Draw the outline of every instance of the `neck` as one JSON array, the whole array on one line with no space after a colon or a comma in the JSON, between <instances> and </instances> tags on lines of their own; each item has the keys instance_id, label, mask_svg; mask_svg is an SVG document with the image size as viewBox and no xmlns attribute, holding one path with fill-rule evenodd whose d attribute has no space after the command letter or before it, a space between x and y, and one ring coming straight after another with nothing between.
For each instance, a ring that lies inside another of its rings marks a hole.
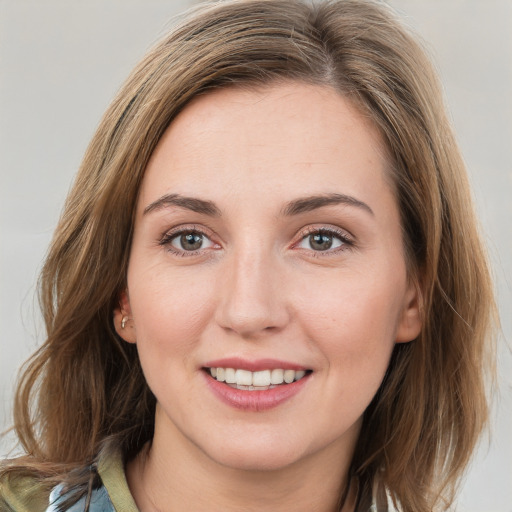
<instances>
[{"instance_id":1,"label":"neck","mask_svg":"<svg viewBox=\"0 0 512 512\"><path fill-rule=\"evenodd\" d=\"M140 453L127 467L127 479L138 508L143 512L180 512L186 510L211 510L214 503L216 509L226 512L239 511L277 512L293 510L299 512L319 511L324 512L350 512L354 510L356 497L355 487L348 480L348 472L351 454L341 457L339 447L330 445L320 453L316 453L279 469L264 470L260 469L249 470L229 467L219 464L183 437L170 443L168 439L163 439L156 430L153 443ZM340 497L346 494L344 503L340 503Z\"/></svg>"}]
</instances>

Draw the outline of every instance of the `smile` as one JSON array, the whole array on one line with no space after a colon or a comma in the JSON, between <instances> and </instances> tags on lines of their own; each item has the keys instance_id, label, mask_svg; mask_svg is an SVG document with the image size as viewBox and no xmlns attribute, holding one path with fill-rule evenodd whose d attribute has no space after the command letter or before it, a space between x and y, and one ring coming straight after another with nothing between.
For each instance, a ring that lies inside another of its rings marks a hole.
<instances>
[{"instance_id":1,"label":"smile","mask_svg":"<svg viewBox=\"0 0 512 512\"><path fill-rule=\"evenodd\" d=\"M262 391L274 388L279 385L288 384L301 380L308 372L305 370L281 369L277 368L258 371L251 371L243 369L216 367L206 368L217 382L223 382L233 388L248 391Z\"/></svg>"}]
</instances>

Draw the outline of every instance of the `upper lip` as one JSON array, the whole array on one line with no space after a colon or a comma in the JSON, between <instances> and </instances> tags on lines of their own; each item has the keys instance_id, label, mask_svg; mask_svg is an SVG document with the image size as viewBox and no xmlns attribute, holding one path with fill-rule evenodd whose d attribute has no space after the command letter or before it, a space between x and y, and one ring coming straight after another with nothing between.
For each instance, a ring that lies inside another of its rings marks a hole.
<instances>
[{"instance_id":1,"label":"upper lip","mask_svg":"<svg viewBox=\"0 0 512 512\"><path fill-rule=\"evenodd\" d=\"M225 358L213 360L204 363L203 367L210 368L231 368L247 370L253 372L265 370L279 369L288 370L308 370L308 368L296 363L269 358L265 358L252 360L243 359L238 357L231 357L229 358Z\"/></svg>"}]
</instances>

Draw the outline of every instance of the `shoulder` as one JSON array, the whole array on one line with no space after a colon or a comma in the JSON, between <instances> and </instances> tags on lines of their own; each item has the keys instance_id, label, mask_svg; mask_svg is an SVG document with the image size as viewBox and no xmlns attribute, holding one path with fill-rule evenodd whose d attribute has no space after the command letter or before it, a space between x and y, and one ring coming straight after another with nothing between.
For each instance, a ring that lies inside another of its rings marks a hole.
<instances>
[{"instance_id":1,"label":"shoulder","mask_svg":"<svg viewBox=\"0 0 512 512\"><path fill-rule=\"evenodd\" d=\"M50 495L50 505L44 512L82 512L86 509L92 512L139 512L130 492L126 479L124 468L123 458L119 450L110 451L105 449L100 455L96 465L96 470L101 484L98 488L93 489L89 496L83 497L72 505L67 507L66 502L72 493L64 491L64 486L60 485L53 489Z\"/></svg>"},{"instance_id":2,"label":"shoulder","mask_svg":"<svg viewBox=\"0 0 512 512\"><path fill-rule=\"evenodd\" d=\"M90 512L139 512L131 495L125 476L123 458L118 450L100 454L97 466L98 480L98 486L92 490L88 496L72 500L75 489L67 490L64 483L51 488L35 476L27 476L18 474L14 472L6 473L0 477L0 512L84 512L88 503Z\"/></svg>"},{"instance_id":3,"label":"shoulder","mask_svg":"<svg viewBox=\"0 0 512 512\"><path fill-rule=\"evenodd\" d=\"M48 506L50 490L35 477L27 476L22 476L8 473L3 475L0 479L0 512L45 512Z\"/></svg>"},{"instance_id":4,"label":"shoulder","mask_svg":"<svg viewBox=\"0 0 512 512\"><path fill-rule=\"evenodd\" d=\"M0 512L83 512L86 508L86 502L89 501L89 512L116 512L104 485L92 491L89 500L86 496L69 506L65 503L71 495L64 491L64 485L59 485L50 490L44 486L35 478L29 477L11 476L0 479Z\"/></svg>"}]
</instances>

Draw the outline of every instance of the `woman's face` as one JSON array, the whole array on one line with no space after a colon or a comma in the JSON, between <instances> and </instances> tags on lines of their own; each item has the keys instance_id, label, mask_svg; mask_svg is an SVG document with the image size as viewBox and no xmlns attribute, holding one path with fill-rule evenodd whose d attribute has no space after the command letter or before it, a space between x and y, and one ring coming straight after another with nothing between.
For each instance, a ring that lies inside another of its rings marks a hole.
<instances>
[{"instance_id":1,"label":"woman's face","mask_svg":"<svg viewBox=\"0 0 512 512\"><path fill-rule=\"evenodd\" d=\"M125 293L115 319L118 332L125 340L136 343L147 382L157 399L155 438L183 445L225 466L249 469L275 469L315 456L338 462L340 456L350 457L359 432L362 415L382 382L395 343L414 340L420 329L416 291L407 279L397 204L387 176L388 160L378 131L345 99L330 88L290 82L258 89L224 89L195 99L169 127L152 155L140 190ZM119 326L122 315L130 316L124 329Z\"/></svg>"}]
</instances>

